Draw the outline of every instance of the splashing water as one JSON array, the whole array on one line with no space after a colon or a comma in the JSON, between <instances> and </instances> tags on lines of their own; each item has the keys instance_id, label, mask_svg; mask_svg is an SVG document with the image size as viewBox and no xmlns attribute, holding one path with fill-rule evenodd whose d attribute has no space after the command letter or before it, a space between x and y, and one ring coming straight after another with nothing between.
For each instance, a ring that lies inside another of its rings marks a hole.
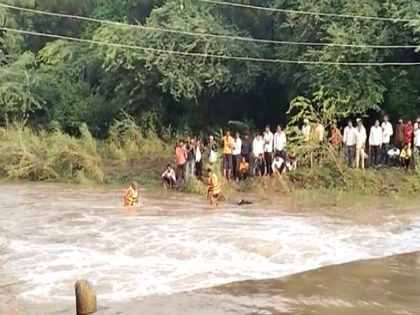
<instances>
[{"instance_id":1,"label":"splashing water","mask_svg":"<svg viewBox=\"0 0 420 315\"><path fill-rule=\"evenodd\" d=\"M405 252L420 250L420 220L414 216L409 220L389 219L387 223L381 226L362 225L336 218L283 214L273 210L258 210L247 208L221 207L216 211L203 210L194 205L203 203L201 199L167 198L161 202L143 199L143 208L130 215L118 207L111 207L109 201L119 204L112 191L87 190L73 190L61 187L25 186L18 188L3 189L0 205L4 209L0 214L0 223L8 240L8 249L3 253L4 265L3 272L23 282L22 297L31 300L65 300L74 298L73 284L79 278L89 279L95 286L101 299L111 301L122 301L154 294L168 294L212 286L245 279L258 279L278 277L332 264ZM14 201L17 197L20 202L17 206Z\"/></svg>"}]
</instances>

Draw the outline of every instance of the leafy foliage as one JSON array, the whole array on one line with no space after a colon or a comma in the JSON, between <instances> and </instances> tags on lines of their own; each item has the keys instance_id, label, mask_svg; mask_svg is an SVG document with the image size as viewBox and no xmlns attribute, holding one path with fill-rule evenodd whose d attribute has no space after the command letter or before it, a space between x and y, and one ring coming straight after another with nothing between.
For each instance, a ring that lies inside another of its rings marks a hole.
<instances>
[{"instance_id":1,"label":"leafy foliage","mask_svg":"<svg viewBox=\"0 0 420 315\"><path fill-rule=\"evenodd\" d=\"M326 93L322 86L319 91L315 92L312 99L308 99L300 96L292 100L288 114L291 115L289 123L285 131L288 138L288 145L289 149L300 157L300 164L310 164L312 168L314 161L314 155L317 155L317 161L331 168L337 168L340 173L343 174L342 167L342 163L343 159L338 158L340 153L332 148L327 136L324 136L324 140L321 145L314 133L316 127L316 123L319 122L327 133L333 126L337 124L337 121L355 113L351 111L348 105L350 97L332 97ZM311 126L312 136L309 141L305 141L303 132L297 126L302 120L307 120Z\"/></svg>"},{"instance_id":2,"label":"leafy foliage","mask_svg":"<svg viewBox=\"0 0 420 315\"><path fill-rule=\"evenodd\" d=\"M213 58L207 55L221 56L335 62L418 62L420 58L414 49L381 49L370 47L346 47L266 44L200 35L194 36L141 28L162 28L188 32L281 41L349 45L419 45L420 23L409 23L272 12L219 5L190 0L128 0L122 1L100 0L83 1L79 0L4 0L2 3L69 15L77 15L117 22L130 25L102 23L31 13L0 7L0 26L92 40L98 42L143 47L136 49L120 48L113 46L88 44L0 31L0 116L4 124L8 119L25 120L34 126L47 127L52 121L69 134L81 135L79 127L84 122L95 137L108 138L110 129L116 133L116 120L125 119L124 112L133 117L142 130L154 130L161 136L175 136L181 132L197 133L210 126L224 126L231 120L245 121L252 126L285 123L289 100L293 100L290 110L294 115L299 108L299 115L292 118L292 122L300 123L302 115L317 116L316 112L306 112L307 104L320 101L305 98L319 91L322 85L323 101L313 108L323 111L321 119L331 120L324 107L338 119L350 113L371 111L383 108L392 115L413 115L419 111L420 99L420 78L415 67L347 66L343 65L271 63ZM349 0L280 0L264 1L237 0L233 2L276 8L364 16L378 16L392 18L417 18L420 6L420 0L407 1ZM175 55L167 51L177 51L200 54L196 56Z\"/></svg>"}]
</instances>

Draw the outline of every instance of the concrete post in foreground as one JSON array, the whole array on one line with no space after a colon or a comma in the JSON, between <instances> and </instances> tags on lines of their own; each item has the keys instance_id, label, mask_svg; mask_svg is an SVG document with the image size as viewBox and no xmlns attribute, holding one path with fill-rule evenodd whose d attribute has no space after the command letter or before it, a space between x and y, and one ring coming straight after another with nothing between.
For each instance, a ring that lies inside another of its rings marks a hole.
<instances>
[{"instance_id":1,"label":"concrete post in foreground","mask_svg":"<svg viewBox=\"0 0 420 315\"><path fill-rule=\"evenodd\" d=\"M76 315L85 315L94 314L97 310L97 300L96 293L91 284L86 280L78 280L75 285L76 305Z\"/></svg>"}]
</instances>

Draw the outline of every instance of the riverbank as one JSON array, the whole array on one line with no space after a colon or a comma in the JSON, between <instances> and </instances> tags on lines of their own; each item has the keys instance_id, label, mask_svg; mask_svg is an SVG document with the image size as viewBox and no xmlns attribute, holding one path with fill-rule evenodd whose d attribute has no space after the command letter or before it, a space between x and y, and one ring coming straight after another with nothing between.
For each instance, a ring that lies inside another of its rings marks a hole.
<instances>
[{"instance_id":1,"label":"riverbank","mask_svg":"<svg viewBox=\"0 0 420 315\"><path fill-rule=\"evenodd\" d=\"M227 183L222 177L222 188L224 197L233 197L239 193L242 195L255 194L263 198L269 198L273 196L289 195L317 195L327 198L334 198L330 201L333 205L335 198L340 199L346 196L386 196L392 195L402 197L417 196L420 192L420 174L414 170L407 171L395 168L376 170L368 169L364 171L352 169L348 169L342 174L338 171L324 167L312 168L303 168L288 173L281 178L251 178L245 181ZM115 169L106 171L106 183L125 184L133 179L144 185L151 187L161 187L160 175L162 168L157 167L144 170L140 169L121 170ZM188 183L178 191L186 193L201 194L206 194L206 182L191 179ZM216 171L221 178L220 171Z\"/></svg>"},{"instance_id":2,"label":"riverbank","mask_svg":"<svg viewBox=\"0 0 420 315\"><path fill-rule=\"evenodd\" d=\"M0 178L12 180L47 181L84 184L125 184L134 179L142 186L160 188L161 184L161 174L167 164L173 163L173 142L160 140L155 134L150 133L146 136L134 125L125 126L121 129L115 128L111 130L109 138L105 141L99 141L93 138L85 126L80 127L80 137L74 138L58 130L36 132L28 128L16 125L0 128ZM272 196L297 194L301 192L318 193L322 196L346 194L365 196L382 196L386 195L415 196L420 192L420 173L416 170L405 170L398 168L356 170L347 168L340 160L335 159L333 163L326 163L309 168L302 167L279 178L252 178L243 182L228 182L221 178L220 170L217 166L213 169L220 177L224 197L228 198L239 193L252 193L268 198ZM206 194L206 183L192 178L179 190L187 193Z\"/></svg>"}]
</instances>

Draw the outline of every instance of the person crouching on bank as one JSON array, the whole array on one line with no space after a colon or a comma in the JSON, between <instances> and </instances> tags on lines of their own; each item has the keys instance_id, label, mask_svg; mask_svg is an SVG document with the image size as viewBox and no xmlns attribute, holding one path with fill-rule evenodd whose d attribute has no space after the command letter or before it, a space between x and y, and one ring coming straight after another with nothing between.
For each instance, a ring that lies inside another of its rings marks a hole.
<instances>
[{"instance_id":1,"label":"person crouching on bank","mask_svg":"<svg viewBox=\"0 0 420 315\"><path fill-rule=\"evenodd\" d=\"M165 189L169 187L170 188L175 188L176 186L176 175L174 169L170 166L172 165L168 164L166 169L165 170L162 174L162 181Z\"/></svg>"}]
</instances>

